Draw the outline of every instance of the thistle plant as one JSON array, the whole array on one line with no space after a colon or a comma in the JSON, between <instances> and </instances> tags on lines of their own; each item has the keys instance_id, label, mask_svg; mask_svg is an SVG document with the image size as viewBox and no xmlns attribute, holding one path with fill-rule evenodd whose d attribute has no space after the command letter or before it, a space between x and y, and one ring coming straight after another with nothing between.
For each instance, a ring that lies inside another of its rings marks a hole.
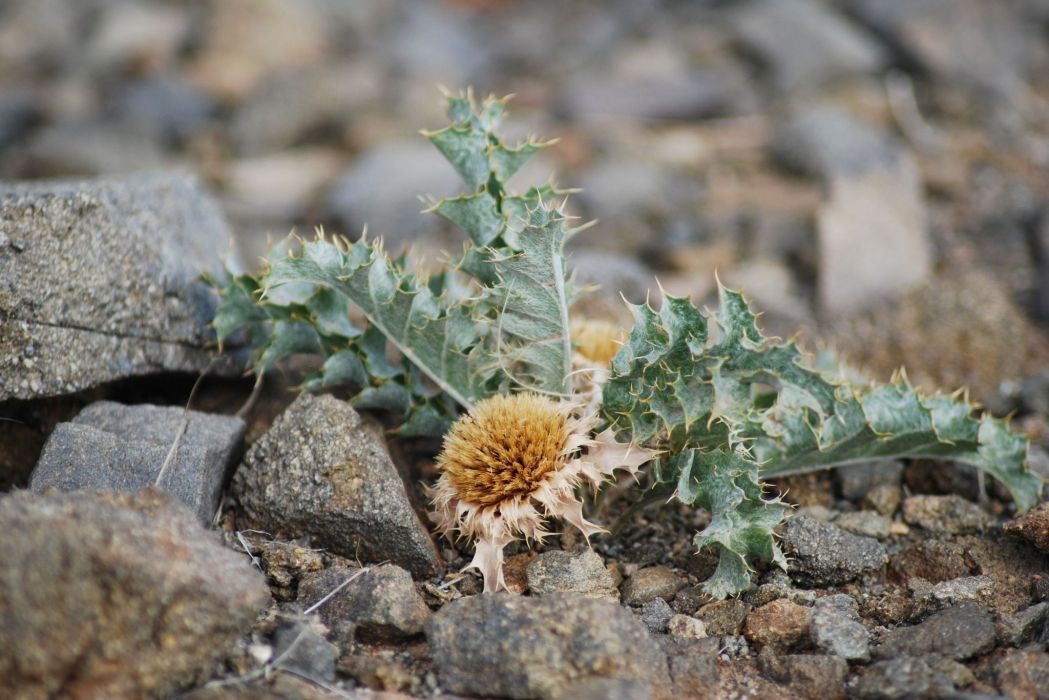
<instances>
[{"instance_id":1,"label":"thistle plant","mask_svg":"<svg viewBox=\"0 0 1049 700\"><path fill-rule=\"evenodd\" d=\"M1025 469L1027 443L998 419L974 416L974 407L958 396L920 397L901 374L884 386L860 386L809 361L796 346L764 337L743 295L719 285L719 309L702 313L689 300L664 294L661 307L631 306L636 323L628 335L608 323L569 317L576 291L565 261L564 244L575 232L563 210L565 192L550 183L517 194L508 190L507 181L544 144L534 139L509 147L497 132L506 101L490 98L478 103L467 94L447 98L451 126L425 135L455 168L468 192L436 202L428 210L461 227L469 241L441 272L424 278L409 268L406 256L391 260L379 241L291 237L268 253L263 273L213 280L221 299L214 323L220 343L241 332L250 340L255 372L261 375L290 353L318 353L324 363L303 385L306 390L350 385L356 407L381 410L395 417L399 436L444 436L437 483L430 491L434 521L443 534L476 542L473 565L483 573L486 591L503 588L502 549L514 539L543 540L546 517L561 517L588 537L601 529L583 517L579 487L599 488L620 467L635 475L643 464L652 463L644 483L652 498L673 499L708 510L711 522L693 538L696 548L716 548L720 561L705 590L719 598L748 589L755 564L785 564L773 533L789 507L766 493L761 480L884 457L936 457L968 463L994 476L1008 488L1021 512L1039 500L1041 481Z\"/></svg>"}]
</instances>

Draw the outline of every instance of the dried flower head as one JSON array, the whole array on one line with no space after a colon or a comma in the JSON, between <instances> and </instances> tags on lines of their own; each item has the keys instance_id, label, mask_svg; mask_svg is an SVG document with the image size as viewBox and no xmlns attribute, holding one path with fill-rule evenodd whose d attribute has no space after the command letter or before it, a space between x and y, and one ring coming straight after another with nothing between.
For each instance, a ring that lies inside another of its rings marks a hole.
<instances>
[{"instance_id":1,"label":"dried flower head","mask_svg":"<svg viewBox=\"0 0 1049 700\"><path fill-rule=\"evenodd\" d=\"M431 517L445 536L450 538L455 534L476 541L476 553L469 567L481 570L486 593L507 588L502 571L503 547L517 539L541 541L549 532L543 527L545 517L561 517L580 530L587 538L603 529L584 519L576 488L584 478L595 488L619 467L633 473L654 454L646 449L616 442L610 430L590 438L594 418L577 416L575 404L561 403L537 394L521 393L484 399L450 428L437 461L440 477L429 493L434 509Z\"/></svg>"}]
</instances>

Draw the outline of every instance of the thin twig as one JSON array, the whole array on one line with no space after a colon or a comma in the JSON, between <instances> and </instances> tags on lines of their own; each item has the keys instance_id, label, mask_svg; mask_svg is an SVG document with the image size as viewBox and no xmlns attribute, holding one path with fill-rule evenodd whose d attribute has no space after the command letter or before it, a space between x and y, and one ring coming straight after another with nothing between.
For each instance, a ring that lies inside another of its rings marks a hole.
<instances>
[{"instance_id":1,"label":"thin twig","mask_svg":"<svg viewBox=\"0 0 1049 700\"><path fill-rule=\"evenodd\" d=\"M203 380L212 369L218 358L213 358L203 372L199 375L192 388L184 408L183 414L179 428L153 485L159 487L169 467L174 460L183 437L188 427L190 406Z\"/></svg>"},{"instance_id":2,"label":"thin twig","mask_svg":"<svg viewBox=\"0 0 1049 700\"><path fill-rule=\"evenodd\" d=\"M254 407L261 393L265 374L260 372L257 376L251 393L246 401L236 413L236 417L243 419Z\"/></svg>"},{"instance_id":3,"label":"thin twig","mask_svg":"<svg viewBox=\"0 0 1049 700\"><path fill-rule=\"evenodd\" d=\"M263 569L262 565L258 558L253 553L246 539L243 534L243 531L238 531L235 533L239 542L250 558L253 564L261 570Z\"/></svg>"},{"instance_id":4,"label":"thin twig","mask_svg":"<svg viewBox=\"0 0 1049 700\"><path fill-rule=\"evenodd\" d=\"M329 600L350 583L373 567L364 567L353 574L331 591L303 612L305 616L315 611Z\"/></svg>"}]
</instances>

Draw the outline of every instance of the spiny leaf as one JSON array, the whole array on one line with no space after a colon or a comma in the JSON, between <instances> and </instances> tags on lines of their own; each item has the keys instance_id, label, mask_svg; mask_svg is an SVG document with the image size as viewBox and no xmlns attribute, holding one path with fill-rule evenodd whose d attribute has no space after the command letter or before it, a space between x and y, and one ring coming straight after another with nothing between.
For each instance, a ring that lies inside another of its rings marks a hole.
<instances>
[{"instance_id":1,"label":"spiny leaf","mask_svg":"<svg viewBox=\"0 0 1049 700\"><path fill-rule=\"evenodd\" d=\"M604 389L602 410L609 423L632 439L667 451L657 465L656 476L675 483L678 499L704 507L712 513L711 524L695 537L696 546L717 546L722 554L717 574L706 584L709 593L723 597L749 586L746 562L783 561L771 533L784 514L784 505L763 497L759 477L783 476L878 458L901 457L933 457L969 463L999 479L1010 491L1020 511L1033 506L1041 492L1041 480L1025 469L1026 439L1010 432L1002 420L974 417L971 405L945 397L922 398L902 378L888 385L860 389L816 369L793 343L778 343L764 337L743 295L719 285L719 309L709 318L718 325L718 338L708 338L708 319L685 300L667 294L659 314L646 305L632 307L637 322L612 364L612 373Z\"/></svg>"}]
</instances>

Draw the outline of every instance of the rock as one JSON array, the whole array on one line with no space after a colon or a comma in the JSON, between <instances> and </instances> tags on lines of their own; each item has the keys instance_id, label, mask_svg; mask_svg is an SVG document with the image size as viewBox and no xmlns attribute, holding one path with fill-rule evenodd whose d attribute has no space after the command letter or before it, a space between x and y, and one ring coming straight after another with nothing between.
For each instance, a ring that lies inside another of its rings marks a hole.
<instances>
[{"instance_id":1,"label":"rock","mask_svg":"<svg viewBox=\"0 0 1049 700\"><path fill-rule=\"evenodd\" d=\"M922 578L934 583L966 577L979 571L964 547L957 543L945 540L923 540L891 556L889 567L890 572L900 581L906 581L915 578Z\"/></svg>"},{"instance_id":2,"label":"rock","mask_svg":"<svg viewBox=\"0 0 1049 700\"><path fill-rule=\"evenodd\" d=\"M864 499L875 488L881 486L899 486L904 467L901 462L894 460L878 460L870 462L860 463L838 467L835 471L836 482L842 497L853 502L858 502Z\"/></svg>"},{"instance_id":3,"label":"rock","mask_svg":"<svg viewBox=\"0 0 1049 700\"><path fill-rule=\"evenodd\" d=\"M328 39L325 25L313 6L294 7L275 0L233 0L216 5L209 14L190 72L192 80L217 98L229 101L243 99L269 76L294 70L319 61L324 57Z\"/></svg>"},{"instance_id":4,"label":"rock","mask_svg":"<svg viewBox=\"0 0 1049 700\"><path fill-rule=\"evenodd\" d=\"M713 599L704 589L703 584L698 584L693 586L687 586L679 591L670 602L671 606L675 611L688 614L694 613Z\"/></svg>"},{"instance_id":5,"label":"rock","mask_svg":"<svg viewBox=\"0 0 1049 700\"><path fill-rule=\"evenodd\" d=\"M241 418L185 410L179 407L140 405L128 406L113 402L103 401L90 404L70 422L60 423L49 437L32 476L30 490L40 492L53 487L61 491L88 490L113 491L133 491L153 485L174 496L190 507L205 527L213 521L230 468L239 456L246 427ZM166 464L165 475L156 482ZM171 452L178 438L177 449Z\"/></svg>"},{"instance_id":6,"label":"rock","mask_svg":"<svg viewBox=\"0 0 1049 700\"><path fill-rule=\"evenodd\" d=\"M667 623L667 632L674 638L687 640L692 639L702 639L708 637L707 631L703 622L691 616L682 614L674 614Z\"/></svg>"},{"instance_id":7,"label":"rock","mask_svg":"<svg viewBox=\"0 0 1049 700\"><path fill-rule=\"evenodd\" d=\"M169 144L179 143L204 128L216 110L216 105L208 96L178 75L159 75L128 83L122 87L114 101L113 112L117 120L137 132Z\"/></svg>"},{"instance_id":8,"label":"rock","mask_svg":"<svg viewBox=\"0 0 1049 700\"><path fill-rule=\"evenodd\" d=\"M763 674L770 679L789 687L792 692L803 698L838 699L845 699L845 681L848 674L848 663L840 657L816 654L812 655L781 655L762 654L759 658L759 664Z\"/></svg>"},{"instance_id":9,"label":"rock","mask_svg":"<svg viewBox=\"0 0 1049 700\"><path fill-rule=\"evenodd\" d=\"M1002 615L998 618L998 636L1001 641L1012 646L1019 646L1046 635L1046 622L1049 617L1049 602L1040 602L1015 613Z\"/></svg>"},{"instance_id":10,"label":"rock","mask_svg":"<svg viewBox=\"0 0 1049 700\"><path fill-rule=\"evenodd\" d=\"M836 79L853 75L877 72L885 65L886 57L880 45L863 30L852 24L828 6L815 0L762 0L745 4L742 10L733 15L733 24L744 47L758 58L771 72L773 81L780 90L787 93L817 87Z\"/></svg>"},{"instance_id":11,"label":"rock","mask_svg":"<svg viewBox=\"0 0 1049 700\"><path fill-rule=\"evenodd\" d=\"M335 680L336 661L338 654L338 649L326 640L322 632L307 623L297 620L287 620L280 624L274 636L273 658L281 658L279 666L304 676L330 682Z\"/></svg>"},{"instance_id":12,"label":"rock","mask_svg":"<svg viewBox=\"0 0 1049 700\"><path fill-rule=\"evenodd\" d=\"M93 70L103 75L146 69L155 71L170 66L174 61L175 55L186 40L190 29L191 19L185 7L128 3L114 3L103 6L84 51L84 60Z\"/></svg>"},{"instance_id":13,"label":"rock","mask_svg":"<svg viewBox=\"0 0 1049 700\"><path fill-rule=\"evenodd\" d=\"M936 602L942 605L947 605L966 600L975 601L987 600L992 595L994 586L993 579L987 576L969 576L938 583L932 588L931 595Z\"/></svg>"},{"instance_id":14,"label":"rock","mask_svg":"<svg viewBox=\"0 0 1049 700\"><path fill-rule=\"evenodd\" d=\"M540 596L553 593L572 592L592 597L607 597L618 600L619 593L611 574L598 554L589 548L581 550L571 551L553 550L539 554L527 567L528 586L533 595Z\"/></svg>"},{"instance_id":15,"label":"rock","mask_svg":"<svg viewBox=\"0 0 1049 700\"><path fill-rule=\"evenodd\" d=\"M649 630L654 633L666 633L669 621L677 614L663 598L654 598L643 605L638 613L641 620Z\"/></svg>"},{"instance_id":16,"label":"rock","mask_svg":"<svg viewBox=\"0 0 1049 700\"><path fill-rule=\"evenodd\" d=\"M443 225L437 215L421 213L426 205L417 198L421 195L441 196L458 193L459 185L454 171L433 146L421 139L403 142L389 142L373 146L358 156L334 183L326 196L325 209L345 231L354 235L366 226L371 237L385 237L387 250L396 254L401 246L423 236L430 236Z\"/></svg>"},{"instance_id":17,"label":"rock","mask_svg":"<svg viewBox=\"0 0 1049 700\"><path fill-rule=\"evenodd\" d=\"M340 673L350 676L362 684L374 690L400 691L408 689L416 681L413 675L406 666L395 659L361 653L341 657L338 662L337 669Z\"/></svg>"},{"instance_id":18,"label":"rock","mask_svg":"<svg viewBox=\"0 0 1049 700\"><path fill-rule=\"evenodd\" d=\"M661 565L640 569L626 579L621 587L621 591L623 603L629 605L641 605L648 602L657 597L672 599L677 591L684 587L686 580L665 566Z\"/></svg>"},{"instance_id":19,"label":"rock","mask_svg":"<svg viewBox=\"0 0 1049 700\"><path fill-rule=\"evenodd\" d=\"M1026 513L1008 522L1003 528L1005 532L1011 535L1021 537L1043 552L1049 553L1049 501L1040 503Z\"/></svg>"},{"instance_id":20,"label":"rock","mask_svg":"<svg viewBox=\"0 0 1049 700\"><path fill-rule=\"evenodd\" d=\"M37 101L32 92L28 89L6 88L0 96L0 148L6 148L10 145L15 143L29 127L38 110Z\"/></svg>"},{"instance_id":21,"label":"rock","mask_svg":"<svg viewBox=\"0 0 1049 700\"><path fill-rule=\"evenodd\" d=\"M883 516L891 518L895 513L901 502L903 497L903 492L901 486L897 484L875 485L863 498L862 505L868 508L872 508Z\"/></svg>"},{"instance_id":22,"label":"rock","mask_svg":"<svg viewBox=\"0 0 1049 700\"><path fill-rule=\"evenodd\" d=\"M715 637L685 642L678 641L667 650L668 660L675 698L699 698L708 696L716 689L720 687L720 671L718 663L719 642Z\"/></svg>"},{"instance_id":23,"label":"rock","mask_svg":"<svg viewBox=\"0 0 1049 700\"><path fill-rule=\"evenodd\" d=\"M35 131L28 139L19 153L21 160L17 168L17 174L22 177L86 177L102 175L125 175L146 170L159 170L166 164L160 145L149 135L123 126L106 123L71 122L54 124Z\"/></svg>"},{"instance_id":24,"label":"rock","mask_svg":"<svg viewBox=\"0 0 1049 700\"><path fill-rule=\"evenodd\" d=\"M865 669L854 681L849 688L852 695L865 700L902 700L911 698L938 697L949 696L954 690L954 684L943 674L935 670L924 659L904 657L875 663Z\"/></svg>"},{"instance_id":25,"label":"rock","mask_svg":"<svg viewBox=\"0 0 1049 700\"><path fill-rule=\"evenodd\" d=\"M889 518L876 512L864 511L843 512L834 519L834 524L846 531L857 535L879 539L885 539L890 535L892 522Z\"/></svg>"},{"instance_id":26,"label":"rock","mask_svg":"<svg viewBox=\"0 0 1049 700\"><path fill-rule=\"evenodd\" d=\"M440 565L436 548L408 500L404 485L387 451L381 427L363 420L348 404L332 397L303 394L275 421L271 429L252 446L234 475L232 489L244 510L247 524L284 540L309 535L316 544L343 556L375 562L389 561L410 571L416 578L430 575Z\"/></svg>"},{"instance_id":27,"label":"rock","mask_svg":"<svg viewBox=\"0 0 1049 700\"><path fill-rule=\"evenodd\" d=\"M580 74L577 79L569 82L563 90L560 100L561 110L575 118L624 117L638 119L699 119L725 115L736 111L738 100L734 87L715 72L701 69L688 70L681 75L669 75L657 78L637 76L610 76L603 72L598 74Z\"/></svg>"},{"instance_id":28,"label":"rock","mask_svg":"<svg viewBox=\"0 0 1049 700\"><path fill-rule=\"evenodd\" d=\"M834 525L803 517L795 517L788 521L783 531L783 540L785 548L790 555L789 568L791 579L807 586L815 587L841 584L853 580L864 573L878 569L887 562L886 549L876 540L851 534Z\"/></svg>"},{"instance_id":29,"label":"rock","mask_svg":"<svg viewBox=\"0 0 1049 700\"><path fill-rule=\"evenodd\" d=\"M189 510L154 489L131 494L80 493L43 495L20 491L0 499L0 528L19 535L0 541L0 649L0 694L10 698L91 696L113 698L167 697L206 678L236 639L247 632L270 598L264 580L243 556L233 553L200 527Z\"/></svg>"},{"instance_id":30,"label":"rock","mask_svg":"<svg viewBox=\"0 0 1049 700\"><path fill-rule=\"evenodd\" d=\"M873 652L877 658L893 658L901 656L920 656L935 654L958 660L968 659L991 650L996 643L996 632L990 614L978 604L966 601L952 606L934 614L918 625L896 628L888 631Z\"/></svg>"},{"instance_id":31,"label":"rock","mask_svg":"<svg viewBox=\"0 0 1049 700\"><path fill-rule=\"evenodd\" d=\"M8 244L0 247L0 266L6 270L0 285L0 400L41 398L75 392L110 381L164 371L198 372L209 366L214 355L209 346L214 337L208 326L214 314L215 300L198 275L221 270L220 253L228 247L229 231L218 209L193 177L139 174L135 178L0 184L0 219ZM237 373L241 369L229 360L212 365L212 373Z\"/></svg>"},{"instance_id":32,"label":"rock","mask_svg":"<svg viewBox=\"0 0 1049 700\"><path fill-rule=\"evenodd\" d=\"M320 551L304 547L288 542L252 539L248 539L251 555L259 560L265 573L272 593L277 600L286 601L295 600L298 582L307 573L319 571L324 568L324 558Z\"/></svg>"},{"instance_id":33,"label":"rock","mask_svg":"<svg viewBox=\"0 0 1049 700\"><path fill-rule=\"evenodd\" d=\"M929 280L932 272L932 247L928 235L921 179L916 163L909 155L902 153L889 165L870 169L858 174L833 177L829 184L829 196L817 212L819 261L818 300L823 311L835 315L847 315L876 307L881 302L897 300Z\"/></svg>"},{"instance_id":34,"label":"rock","mask_svg":"<svg viewBox=\"0 0 1049 700\"><path fill-rule=\"evenodd\" d=\"M703 621L709 634L717 637L740 634L747 615L750 611L750 605L739 599L731 598L725 600L715 601L703 606L695 612L695 616Z\"/></svg>"},{"instance_id":35,"label":"rock","mask_svg":"<svg viewBox=\"0 0 1049 700\"><path fill-rule=\"evenodd\" d=\"M1003 99L1025 89L1024 83L1031 47L1040 45L1035 23L1024 21L1022 13L1007 5L990 4L974 0L924 0L920 2L905 0L854 0L852 4L857 17L873 30L885 36L901 54L900 59L941 80L958 82L987 91ZM972 33L972 27L980 27L980 32Z\"/></svg>"},{"instance_id":36,"label":"rock","mask_svg":"<svg viewBox=\"0 0 1049 700\"><path fill-rule=\"evenodd\" d=\"M760 648L767 648L772 651L781 652L802 646L808 639L813 609L783 599L779 599L753 609L747 616L743 631L745 637Z\"/></svg>"},{"instance_id":37,"label":"rock","mask_svg":"<svg viewBox=\"0 0 1049 700\"><path fill-rule=\"evenodd\" d=\"M838 594L817 599L813 611L810 632L814 645L822 651L849 661L866 661L870 659L869 646L869 634L866 628L860 621L857 603L850 595Z\"/></svg>"},{"instance_id":38,"label":"rock","mask_svg":"<svg viewBox=\"0 0 1049 700\"><path fill-rule=\"evenodd\" d=\"M921 527L935 533L962 534L980 531L992 523L992 518L979 506L956 495L937 496L933 495L918 495L906 498L903 503L902 512L904 520L909 524Z\"/></svg>"},{"instance_id":39,"label":"rock","mask_svg":"<svg viewBox=\"0 0 1049 700\"><path fill-rule=\"evenodd\" d=\"M773 156L784 168L830 182L837 178L859 175L871 171L890 168L902 157L902 145L886 133L864 122L841 108L827 104L818 104L800 111L789 119L774 133L771 147Z\"/></svg>"},{"instance_id":40,"label":"rock","mask_svg":"<svg viewBox=\"0 0 1049 700\"><path fill-rule=\"evenodd\" d=\"M571 594L558 594L532 599L506 594L466 597L444 606L427 624L426 632L442 691L456 694L526 698L558 698L569 685L585 680L622 679L645 683L650 697L668 697L669 685L666 657L641 623L627 611L610 602Z\"/></svg>"},{"instance_id":41,"label":"rock","mask_svg":"<svg viewBox=\"0 0 1049 700\"><path fill-rule=\"evenodd\" d=\"M280 150L297 144L326 128L339 128L353 115L379 99L382 80L376 65L358 59L348 63L322 64L286 74L280 74L268 80L246 100L239 103L232 117L232 137L238 152L247 156ZM411 209L416 212L420 207L416 206Z\"/></svg>"},{"instance_id":42,"label":"rock","mask_svg":"<svg viewBox=\"0 0 1049 700\"><path fill-rule=\"evenodd\" d=\"M230 164L226 172L225 190L223 201L228 211L239 220L249 219L268 222L274 219L293 220L304 215L318 196L343 168L343 159L337 150L324 148L299 148L262 156L238 159ZM264 257L268 251L264 240L257 251L259 257ZM246 258L250 253L248 245L242 244Z\"/></svg>"},{"instance_id":43,"label":"rock","mask_svg":"<svg viewBox=\"0 0 1049 700\"><path fill-rule=\"evenodd\" d=\"M400 641L422 633L423 628L431 613L412 581L411 575L402 568L391 565L381 565L363 571L337 567L306 575L299 585L299 601L304 610L312 607L334 591L340 589L318 608L321 621L335 633L340 642L348 642L355 639L368 642L385 641Z\"/></svg>"},{"instance_id":44,"label":"rock","mask_svg":"<svg viewBox=\"0 0 1049 700\"><path fill-rule=\"evenodd\" d=\"M1004 658L998 661L995 667L996 678L1001 692L1011 698L1025 698L1033 700L1046 698L1049 687L1049 654L1039 650L1013 650L1008 652Z\"/></svg>"},{"instance_id":45,"label":"rock","mask_svg":"<svg viewBox=\"0 0 1049 700\"><path fill-rule=\"evenodd\" d=\"M211 685L200 688L188 694L180 696L181 700L402 700L403 696L378 695L368 690L326 690L312 682L301 679L288 673L275 673L266 678L245 682L240 682L223 685Z\"/></svg>"}]
</instances>

